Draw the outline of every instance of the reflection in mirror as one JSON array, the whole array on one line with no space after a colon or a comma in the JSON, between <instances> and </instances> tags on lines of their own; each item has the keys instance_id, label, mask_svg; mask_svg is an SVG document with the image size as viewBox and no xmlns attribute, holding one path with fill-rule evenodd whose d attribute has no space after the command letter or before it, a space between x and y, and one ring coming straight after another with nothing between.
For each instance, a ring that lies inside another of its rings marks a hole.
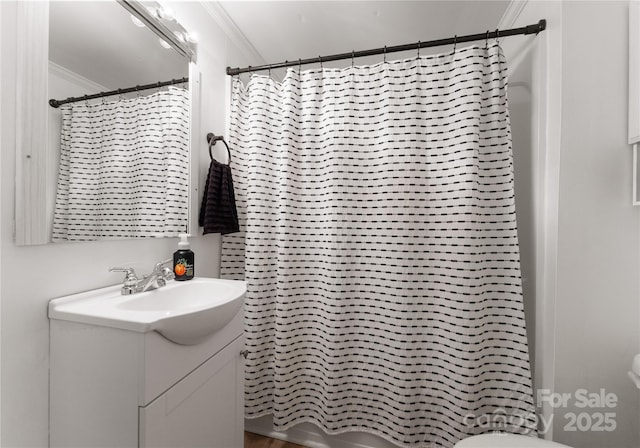
<instances>
[{"instance_id":1,"label":"reflection in mirror","mask_svg":"<svg viewBox=\"0 0 640 448\"><path fill-rule=\"evenodd\" d=\"M194 58L193 46L188 43L186 30L161 11L155 2L107 1L101 2L49 1L49 48L48 97L67 104L48 108L48 148L50 161L47 165L46 213L42 213L48 241L22 241L27 244L175 235L188 231L189 177L189 139L190 105L188 87L189 60ZM170 45L175 42L181 45L177 50ZM19 231L17 227L16 238L20 244ZM161 39L157 32L165 33Z\"/></svg>"}]
</instances>

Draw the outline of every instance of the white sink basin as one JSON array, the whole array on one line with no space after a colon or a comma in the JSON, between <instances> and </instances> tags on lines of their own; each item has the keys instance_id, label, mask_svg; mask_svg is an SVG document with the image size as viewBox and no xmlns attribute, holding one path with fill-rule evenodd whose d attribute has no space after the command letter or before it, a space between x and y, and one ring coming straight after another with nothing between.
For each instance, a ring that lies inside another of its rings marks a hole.
<instances>
[{"instance_id":1,"label":"white sink basin","mask_svg":"<svg viewBox=\"0 0 640 448\"><path fill-rule=\"evenodd\" d=\"M242 281L207 278L194 278L193 280L181 282L171 281L164 287L155 290L129 295L121 295L119 285L72 295L52 300L49 304L49 318L98 325L145 333L145 332L156 331L175 343L187 345L198 344L230 322L240 309L246 290L246 283Z\"/></svg>"}]
</instances>

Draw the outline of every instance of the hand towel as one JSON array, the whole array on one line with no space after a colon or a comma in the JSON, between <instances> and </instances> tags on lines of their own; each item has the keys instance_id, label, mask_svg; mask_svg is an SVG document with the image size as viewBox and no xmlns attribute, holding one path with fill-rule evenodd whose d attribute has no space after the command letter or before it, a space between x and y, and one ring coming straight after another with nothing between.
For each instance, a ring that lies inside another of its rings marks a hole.
<instances>
[{"instance_id":1,"label":"hand towel","mask_svg":"<svg viewBox=\"0 0 640 448\"><path fill-rule=\"evenodd\" d=\"M203 234L214 233L227 234L239 231L238 215L236 207L231 168L229 165L220 163L212 159L205 185L203 198L200 209L199 218L199 225L204 228Z\"/></svg>"}]
</instances>

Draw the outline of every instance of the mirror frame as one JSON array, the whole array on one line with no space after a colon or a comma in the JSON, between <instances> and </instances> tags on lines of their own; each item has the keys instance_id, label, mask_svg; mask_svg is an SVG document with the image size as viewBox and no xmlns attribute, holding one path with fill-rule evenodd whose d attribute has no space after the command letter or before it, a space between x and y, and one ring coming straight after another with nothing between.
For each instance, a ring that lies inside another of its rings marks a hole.
<instances>
[{"instance_id":1,"label":"mirror frame","mask_svg":"<svg viewBox=\"0 0 640 448\"><path fill-rule=\"evenodd\" d=\"M49 2L17 2L17 26L16 47L18 58L16 66L17 77L16 90L16 133L15 166L14 241L17 246L51 244L51 229L46 225L47 219L47 187L52 183L50 165L57 162L52 159L48 145L48 78ZM190 103L189 164L188 233L193 234L198 229L197 166L198 159L194 151L199 121L195 116L200 107L200 74L197 70L195 44L180 41L171 29L155 18L141 2L133 0L116 0L119 4L142 20L150 29L173 45L175 50L188 59Z\"/></svg>"},{"instance_id":2,"label":"mirror frame","mask_svg":"<svg viewBox=\"0 0 640 448\"><path fill-rule=\"evenodd\" d=\"M16 43L17 49L16 118L15 207L14 233L16 245L39 244L49 242L50 238L48 230L41 222L46 222L46 205L47 167L50 162L47 142L48 134L47 102L48 64L49 7L48 2L17 2L17 30Z\"/></svg>"}]
</instances>

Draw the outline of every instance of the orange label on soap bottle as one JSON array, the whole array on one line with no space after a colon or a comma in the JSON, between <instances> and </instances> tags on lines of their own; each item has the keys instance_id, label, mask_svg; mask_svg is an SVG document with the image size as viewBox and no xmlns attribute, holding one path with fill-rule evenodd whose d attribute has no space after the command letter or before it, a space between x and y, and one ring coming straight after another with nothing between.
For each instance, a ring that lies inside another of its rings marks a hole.
<instances>
[{"instance_id":1,"label":"orange label on soap bottle","mask_svg":"<svg viewBox=\"0 0 640 448\"><path fill-rule=\"evenodd\" d=\"M179 276L183 276L186 272L186 268L184 264L176 264L174 270L175 274Z\"/></svg>"}]
</instances>

